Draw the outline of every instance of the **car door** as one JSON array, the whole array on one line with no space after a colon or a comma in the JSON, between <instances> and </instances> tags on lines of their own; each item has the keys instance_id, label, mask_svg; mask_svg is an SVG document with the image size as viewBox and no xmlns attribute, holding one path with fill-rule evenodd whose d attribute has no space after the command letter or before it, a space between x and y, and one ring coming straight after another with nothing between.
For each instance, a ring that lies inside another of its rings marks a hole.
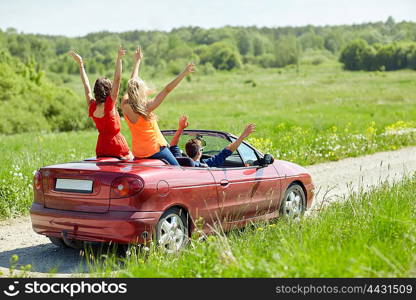
<instances>
[{"instance_id":1,"label":"car door","mask_svg":"<svg viewBox=\"0 0 416 300\"><path fill-rule=\"evenodd\" d=\"M237 150L241 157L246 168L246 172L247 176L250 176L253 183L250 196L251 210L251 217L260 216L265 215L269 213L274 212L278 209L281 193L281 179L275 168L272 164L262 167L257 166L260 154L247 144L243 142Z\"/></svg>"},{"instance_id":2,"label":"car door","mask_svg":"<svg viewBox=\"0 0 416 300\"><path fill-rule=\"evenodd\" d=\"M281 191L279 178L275 168L271 165L261 168L255 164L259 158L257 152L246 144L242 144L236 152L225 161L224 168L210 168L216 183L218 192L219 212L223 223L228 223L248 219L275 211L277 209Z\"/></svg>"},{"instance_id":3,"label":"car door","mask_svg":"<svg viewBox=\"0 0 416 300\"><path fill-rule=\"evenodd\" d=\"M170 198L178 203L182 202L188 208L193 220L195 226L203 225L205 231L209 231L209 227L215 227L215 224L218 223L218 196L215 181L209 170L205 168L183 167L179 173L179 171L169 179L169 184L171 185Z\"/></svg>"},{"instance_id":4,"label":"car door","mask_svg":"<svg viewBox=\"0 0 416 300\"><path fill-rule=\"evenodd\" d=\"M219 214L221 223L224 224L248 218L252 215L252 209L251 196L255 183L253 180L252 171L247 168L243 167L242 161L238 154L237 154L232 157L234 165L240 159L240 167L210 168L210 170L215 180L217 188L218 198ZM229 157L226 161L231 161Z\"/></svg>"}]
</instances>

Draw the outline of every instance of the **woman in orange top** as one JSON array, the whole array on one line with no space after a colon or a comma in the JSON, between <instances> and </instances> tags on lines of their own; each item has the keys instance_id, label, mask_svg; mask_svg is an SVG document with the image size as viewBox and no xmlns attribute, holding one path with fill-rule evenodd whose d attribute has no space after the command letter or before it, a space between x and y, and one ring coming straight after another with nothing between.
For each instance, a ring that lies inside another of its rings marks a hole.
<instances>
[{"instance_id":1,"label":"woman in orange top","mask_svg":"<svg viewBox=\"0 0 416 300\"><path fill-rule=\"evenodd\" d=\"M89 115L93 120L99 133L96 148L96 157L111 156L121 158L132 158L128 145L124 137L120 132L120 117L116 108L116 104L119 92L120 83L122 68L122 58L125 54L125 50L120 46L118 50L118 54L116 64L116 68L113 82L109 79L103 77L96 80L94 87L94 98L93 98L89 82L81 56L72 51L69 53L79 65L81 78L84 86L86 100L89 107Z\"/></svg>"},{"instance_id":2,"label":"woman in orange top","mask_svg":"<svg viewBox=\"0 0 416 300\"><path fill-rule=\"evenodd\" d=\"M135 57L135 63L131 78L128 83L127 94L123 97L121 107L127 123L130 129L132 136L132 151L134 156L138 158L149 158L164 159L172 165L179 165L176 159L170 151L166 140L160 130L158 125L156 116L153 111L162 103L165 98L181 81L184 78L195 70L195 65L192 63L188 64L182 73L181 73L160 92L159 92L154 99L148 99L149 90L143 80L138 77L138 71L142 55L140 47L136 50Z\"/></svg>"}]
</instances>

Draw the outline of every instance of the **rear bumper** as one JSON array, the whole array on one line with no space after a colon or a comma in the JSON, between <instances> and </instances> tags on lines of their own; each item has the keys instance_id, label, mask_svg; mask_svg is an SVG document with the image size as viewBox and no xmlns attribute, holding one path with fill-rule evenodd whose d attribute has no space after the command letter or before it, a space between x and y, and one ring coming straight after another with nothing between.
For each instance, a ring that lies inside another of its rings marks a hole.
<instances>
[{"instance_id":1,"label":"rear bumper","mask_svg":"<svg viewBox=\"0 0 416 300\"><path fill-rule=\"evenodd\" d=\"M34 231L39 234L56 237L61 237L63 231L66 231L68 239L95 242L136 243L144 243L150 240L155 226L163 212L129 212L111 211L104 213L95 213L68 211L54 209L44 208L42 204L33 203L30 211L30 215ZM143 238L143 232L147 232L147 238Z\"/></svg>"}]
</instances>

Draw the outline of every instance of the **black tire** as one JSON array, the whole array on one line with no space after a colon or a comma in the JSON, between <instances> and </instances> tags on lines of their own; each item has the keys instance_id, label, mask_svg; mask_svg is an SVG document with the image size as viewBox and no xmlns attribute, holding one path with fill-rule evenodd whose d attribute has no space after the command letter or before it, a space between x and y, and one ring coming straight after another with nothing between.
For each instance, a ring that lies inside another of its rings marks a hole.
<instances>
[{"instance_id":1,"label":"black tire","mask_svg":"<svg viewBox=\"0 0 416 300\"><path fill-rule=\"evenodd\" d=\"M56 246L60 248L64 248L79 249L83 249L85 245L86 244L82 241L77 240L71 241L72 245L67 245L62 238L52 237L48 236L48 237L52 243Z\"/></svg>"},{"instance_id":2,"label":"black tire","mask_svg":"<svg viewBox=\"0 0 416 300\"><path fill-rule=\"evenodd\" d=\"M55 237L52 237L48 236L49 240L56 246L60 248L70 248L64 243L63 239Z\"/></svg>"},{"instance_id":3,"label":"black tire","mask_svg":"<svg viewBox=\"0 0 416 300\"><path fill-rule=\"evenodd\" d=\"M169 253L177 252L184 248L188 242L189 238L188 221L188 214L181 208L174 207L167 210L161 217L158 222L156 226L156 241L157 245L165 251ZM173 227L167 227L170 223ZM169 238L169 240L165 239Z\"/></svg>"},{"instance_id":4,"label":"black tire","mask_svg":"<svg viewBox=\"0 0 416 300\"><path fill-rule=\"evenodd\" d=\"M292 219L296 219L301 217L304 213L306 209L306 198L305 193L302 187L299 184L295 183L290 185L286 191L281 203L280 208L280 215Z\"/></svg>"}]
</instances>

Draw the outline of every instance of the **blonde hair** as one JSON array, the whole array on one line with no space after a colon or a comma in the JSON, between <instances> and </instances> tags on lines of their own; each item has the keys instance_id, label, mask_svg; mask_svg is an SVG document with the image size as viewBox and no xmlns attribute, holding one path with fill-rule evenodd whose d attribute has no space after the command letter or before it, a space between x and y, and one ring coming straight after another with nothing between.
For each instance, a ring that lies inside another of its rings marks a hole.
<instances>
[{"instance_id":1,"label":"blonde hair","mask_svg":"<svg viewBox=\"0 0 416 300\"><path fill-rule=\"evenodd\" d=\"M131 78L128 82L127 92L128 96L128 102L134 112L138 114L146 119L150 119L154 117L154 114L147 109L149 89L146 84L141 78L135 77L136 78Z\"/></svg>"}]
</instances>

